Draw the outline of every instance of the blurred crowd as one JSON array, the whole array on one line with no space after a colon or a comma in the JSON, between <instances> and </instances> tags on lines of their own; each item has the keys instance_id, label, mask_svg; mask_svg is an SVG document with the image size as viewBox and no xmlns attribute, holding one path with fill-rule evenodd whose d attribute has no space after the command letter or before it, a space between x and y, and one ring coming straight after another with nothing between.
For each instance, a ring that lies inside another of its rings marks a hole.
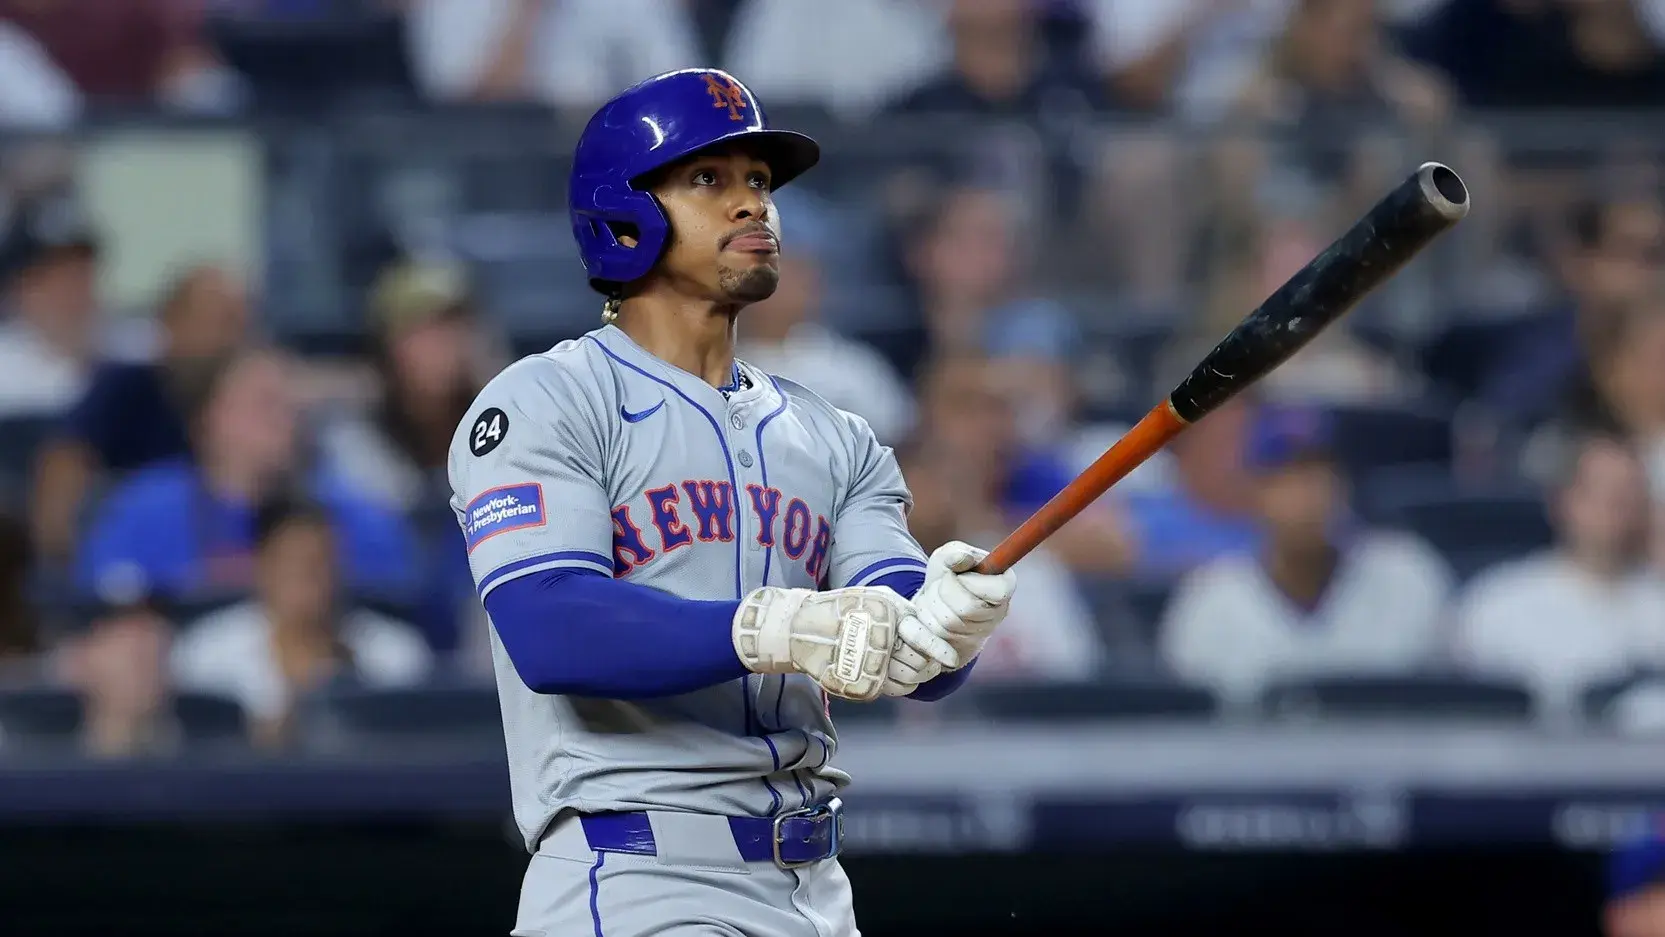
<instances>
[{"instance_id":1,"label":"blurred crowd","mask_svg":"<svg viewBox=\"0 0 1665 937\"><path fill-rule=\"evenodd\" d=\"M561 128L637 78L694 63L725 66L828 144L828 161L800 191L783 192L782 287L741 317L741 356L864 416L896 451L917 501L909 520L926 550L953 538L989 545L1053 495L1171 387L1215 340L1423 159L1450 162L1467 180L1478 207L1456 233L1248 395L1209 416L1023 562L1011 617L986 650L976 684L1181 680L1245 708L1285 681L1351 674L1519 684L1546 721L1576 721L1589 690L1665 667L1665 59L1665 3L1655 0L108 0L0 0L0 122L50 146L113 113L317 120L344 108L405 112L514 111ZM115 250L72 174L9 159L0 292L0 682L61 688L77 701L82 745L107 756L168 750L170 701L191 693L231 700L261 746L289 746L307 696L345 681L378 688L486 678L483 623L448 500L444 458L457 421L479 387L514 355L597 324L574 260L554 277L595 319L524 328L478 258L391 230L354 295L350 349L322 356L290 332L255 271L207 261L159 273L155 300L135 316L107 307L98 290ZM880 158L846 148L879 127Z\"/></svg>"}]
</instances>

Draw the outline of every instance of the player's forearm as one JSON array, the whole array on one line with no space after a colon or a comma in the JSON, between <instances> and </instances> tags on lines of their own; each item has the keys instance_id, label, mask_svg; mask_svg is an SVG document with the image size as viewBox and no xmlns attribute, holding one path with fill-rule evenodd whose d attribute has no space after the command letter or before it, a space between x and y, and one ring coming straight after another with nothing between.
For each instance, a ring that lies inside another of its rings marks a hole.
<instances>
[{"instance_id":1,"label":"player's forearm","mask_svg":"<svg viewBox=\"0 0 1665 937\"><path fill-rule=\"evenodd\" d=\"M960 669L944 673L920 685L914 692L907 694L906 698L924 702L935 702L947 697L966 683L976 662L975 659ZM889 588L905 597L912 598L924 587L924 573L918 570L908 569L883 576L873 581L870 585Z\"/></svg>"},{"instance_id":2,"label":"player's forearm","mask_svg":"<svg viewBox=\"0 0 1665 937\"><path fill-rule=\"evenodd\" d=\"M525 576L500 584L488 594L484 603L504 648L524 683L536 693L619 699L660 697L686 693L743 677L748 673L734 651L731 628L738 602L684 600L645 586L610 579L596 572L567 569Z\"/></svg>"}]
</instances>

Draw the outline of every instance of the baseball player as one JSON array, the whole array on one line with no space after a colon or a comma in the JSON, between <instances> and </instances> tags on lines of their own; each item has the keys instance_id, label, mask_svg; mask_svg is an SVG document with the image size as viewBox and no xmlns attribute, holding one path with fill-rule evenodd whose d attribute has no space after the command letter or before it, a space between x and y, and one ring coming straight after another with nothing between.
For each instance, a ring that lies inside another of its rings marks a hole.
<instances>
[{"instance_id":1,"label":"baseball player","mask_svg":"<svg viewBox=\"0 0 1665 937\"><path fill-rule=\"evenodd\" d=\"M836 937L856 935L849 884L839 865L842 787L827 696L867 702L884 695L936 701L960 686L1012 596L1014 577L972 573L984 552L957 542L925 557L905 525L910 498L893 457L862 420L733 357L736 315L776 289L780 229L771 194L818 162L818 144L803 135L771 128L753 93L723 71L692 69L666 73L626 90L595 113L578 144L569 190L572 225L591 286L604 296L604 327L513 364L483 390L456 433L449 462L453 501L491 628L516 820L532 858L524 880L514 935Z\"/></svg>"}]
</instances>

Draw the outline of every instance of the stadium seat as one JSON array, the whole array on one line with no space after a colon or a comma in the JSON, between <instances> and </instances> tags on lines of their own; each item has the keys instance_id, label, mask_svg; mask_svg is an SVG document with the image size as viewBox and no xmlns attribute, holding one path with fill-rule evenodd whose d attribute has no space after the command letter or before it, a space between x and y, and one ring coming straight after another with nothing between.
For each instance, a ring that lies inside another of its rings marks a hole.
<instances>
[{"instance_id":1,"label":"stadium seat","mask_svg":"<svg viewBox=\"0 0 1665 937\"><path fill-rule=\"evenodd\" d=\"M1334 451L1339 461L1353 477L1382 467L1415 463L1449 465L1453 455L1452 427L1449 418L1429 407L1408 407L1343 405L1331 408L1333 416Z\"/></svg>"},{"instance_id":2,"label":"stadium seat","mask_svg":"<svg viewBox=\"0 0 1665 937\"><path fill-rule=\"evenodd\" d=\"M1644 731L1656 735L1665 725L1665 672L1655 669L1637 669L1620 677L1596 683L1586 688L1580 695L1580 709L1588 722L1604 724L1622 731Z\"/></svg>"},{"instance_id":3,"label":"stadium seat","mask_svg":"<svg viewBox=\"0 0 1665 937\"><path fill-rule=\"evenodd\" d=\"M373 689L350 685L333 686L311 701L304 739L309 748L332 751L374 751L440 747L482 751L501 750L504 742L498 696L493 686L459 682L404 689Z\"/></svg>"},{"instance_id":4,"label":"stadium seat","mask_svg":"<svg viewBox=\"0 0 1665 937\"><path fill-rule=\"evenodd\" d=\"M1127 584L1121 592L1124 600L1133 612L1142 622L1146 623L1148 635L1154 636L1161 623L1172 595L1173 587L1171 583L1152 581L1142 581Z\"/></svg>"},{"instance_id":5,"label":"stadium seat","mask_svg":"<svg viewBox=\"0 0 1665 937\"><path fill-rule=\"evenodd\" d=\"M1165 719L1208 719L1219 713L1219 702L1209 690L1152 676L1088 684L1050 683L994 683L974 687L971 702L980 714L993 719L1020 721L1123 721Z\"/></svg>"},{"instance_id":6,"label":"stadium seat","mask_svg":"<svg viewBox=\"0 0 1665 937\"><path fill-rule=\"evenodd\" d=\"M185 747L192 749L224 748L239 749L246 747L248 736L244 710L240 703L230 698L210 694L186 692L175 694L171 708Z\"/></svg>"},{"instance_id":7,"label":"stadium seat","mask_svg":"<svg viewBox=\"0 0 1665 937\"><path fill-rule=\"evenodd\" d=\"M1168 589L1166 585L1158 583L1129 583L1121 579L1105 577L1085 577L1077 580L1083 596L1089 605L1102 646L1110 659L1129 663L1154 661L1155 636Z\"/></svg>"},{"instance_id":8,"label":"stadium seat","mask_svg":"<svg viewBox=\"0 0 1665 937\"><path fill-rule=\"evenodd\" d=\"M1513 683L1443 675L1336 675L1282 680L1270 686L1262 694L1259 705L1264 716L1276 719L1442 719L1528 721L1535 711L1531 694L1523 687Z\"/></svg>"},{"instance_id":9,"label":"stadium seat","mask_svg":"<svg viewBox=\"0 0 1665 937\"><path fill-rule=\"evenodd\" d=\"M72 691L49 687L25 687L0 690L0 753L64 752L75 749L82 718L82 703Z\"/></svg>"},{"instance_id":10,"label":"stadium seat","mask_svg":"<svg viewBox=\"0 0 1665 937\"><path fill-rule=\"evenodd\" d=\"M1465 486L1438 469L1415 467L1408 470L1382 472L1364 481L1358 500L1366 517L1384 526L1402 529L1422 537L1445 557L1459 577L1466 578L1490 565L1545 548L1554 541L1541 493L1523 484L1507 484L1485 488Z\"/></svg>"}]
</instances>

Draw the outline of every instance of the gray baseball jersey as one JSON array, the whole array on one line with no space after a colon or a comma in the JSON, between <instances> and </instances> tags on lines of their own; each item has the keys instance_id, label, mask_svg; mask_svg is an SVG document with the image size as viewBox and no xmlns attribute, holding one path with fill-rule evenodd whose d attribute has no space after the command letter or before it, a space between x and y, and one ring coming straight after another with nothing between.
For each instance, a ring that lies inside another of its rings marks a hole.
<instances>
[{"instance_id":1,"label":"gray baseball jersey","mask_svg":"<svg viewBox=\"0 0 1665 937\"><path fill-rule=\"evenodd\" d=\"M693 600L735 600L763 585L827 588L866 584L899 570L924 568L924 556L906 527L907 491L894 458L860 418L832 407L803 388L738 363L750 386L727 394L649 354L616 327L608 326L511 365L482 391L453 439L449 463L454 508L466 540L480 597L513 578L565 567L589 569ZM831 766L838 743L820 687L804 675L754 676L675 697L629 701L538 695L523 684L494 630L491 640L508 750L514 813L530 850L559 812L651 810L763 816L815 803L845 786L849 776Z\"/></svg>"}]
</instances>

